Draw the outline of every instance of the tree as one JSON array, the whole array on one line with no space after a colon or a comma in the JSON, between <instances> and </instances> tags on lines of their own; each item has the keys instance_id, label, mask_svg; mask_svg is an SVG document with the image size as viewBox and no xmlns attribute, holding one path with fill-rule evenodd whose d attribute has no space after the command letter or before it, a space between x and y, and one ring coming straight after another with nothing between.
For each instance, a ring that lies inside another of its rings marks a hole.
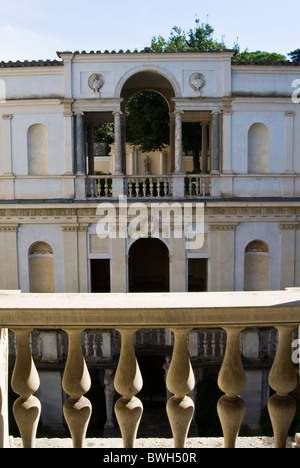
<instances>
[{"instance_id":1,"label":"tree","mask_svg":"<svg viewBox=\"0 0 300 468\"><path fill-rule=\"evenodd\" d=\"M242 62L251 63L265 63L286 61L286 57L283 55L275 52L255 51L250 52L248 49L245 49L244 52L240 52L238 46L236 46L237 52L232 59L233 63L234 62L244 63Z\"/></svg>"},{"instance_id":2,"label":"tree","mask_svg":"<svg viewBox=\"0 0 300 468\"><path fill-rule=\"evenodd\" d=\"M142 152L161 151L165 146L169 144L169 110L168 105L164 98L156 92L148 91L141 91L133 96L129 101L126 108L126 140L130 143L137 146Z\"/></svg>"},{"instance_id":3,"label":"tree","mask_svg":"<svg viewBox=\"0 0 300 468\"><path fill-rule=\"evenodd\" d=\"M155 52L180 52L203 51L220 51L226 49L225 43L216 41L212 36L215 29L211 25L202 23L200 26L200 19L195 19L196 26L188 31L182 30L179 26L174 26L171 31L170 36L167 40L161 36L153 37L151 43L151 49Z\"/></svg>"},{"instance_id":4,"label":"tree","mask_svg":"<svg viewBox=\"0 0 300 468\"><path fill-rule=\"evenodd\" d=\"M294 62L300 62L300 49L295 49L297 50L291 51L291 52L287 54L291 59Z\"/></svg>"}]
</instances>

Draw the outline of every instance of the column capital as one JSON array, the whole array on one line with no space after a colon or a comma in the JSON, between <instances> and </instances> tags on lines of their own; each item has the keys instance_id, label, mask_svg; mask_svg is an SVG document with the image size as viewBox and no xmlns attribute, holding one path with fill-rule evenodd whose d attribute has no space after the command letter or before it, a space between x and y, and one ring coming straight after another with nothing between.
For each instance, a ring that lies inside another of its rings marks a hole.
<instances>
[{"instance_id":1,"label":"column capital","mask_svg":"<svg viewBox=\"0 0 300 468\"><path fill-rule=\"evenodd\" d=\"M3 120L11 120L13 118L13 114L3 114L2 117Z\"/></svg>"}]
</instances>

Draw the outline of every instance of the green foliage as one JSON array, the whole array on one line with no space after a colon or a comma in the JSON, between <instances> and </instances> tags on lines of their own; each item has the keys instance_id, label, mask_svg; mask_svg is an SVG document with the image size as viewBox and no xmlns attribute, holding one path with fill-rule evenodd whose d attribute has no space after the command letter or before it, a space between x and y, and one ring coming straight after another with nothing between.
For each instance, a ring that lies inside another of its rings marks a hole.
<instances>
[{"instance_id":1,"label":"green foliage","mask_svg":"<svg viewBox=\"0 0 300 468\"><path fill-rule=\"evenodd\" d=\"M226 49L225 43L216 41L212 36L215 29L211 25L202 23L200 26L200 19L195 19L196 26L188 31L182 30L179 26L174 26L170 32L170 36L167 40L161 36L153 37L151 43L151 49L155 52L179 52L202 51L218 51Z\"/></svg>"},{"instance_id":2,"label":"green foliage","mask_svg":"<svg viewBox=\"0 0 300 468\"><path fill-rule=\"evenodd\" d=\"M114 142L114 128L113 124L107 123L95 123L93 127L93 132L94 142L97 142L110 144Z\"/></svg>"},{"instance_id":3,"label":"green foliage","mask_svg":"<svg viewBox=\"0 0 300 468\"><path fill-rule=\"evenodd\" d=\"M300 62L300 50L299 48L287 54L291 59L294 62Z\"/></svg>"},{"instance_id":4,"label":"green foliage","mask_svg":"<svg viewBox=\"0 0 300 468\"><path fill-rule=\"evenodd\" d=\"M254 63L252 62L259 63L263 63L267 62L270 63L277 62L286 61L286 57L284 55L273 52L257 51L250 52L246 48L244 52L240 52L238 51L233 58L232 61L242 63L240 62Z\"/></svg>"},{"instance_id":5,"label":"green foliage","mask_svg":"<svg viewBox=\"0 0 300 468\"><path fill-rule=\"evenodd\" d=\"M136 146L143 152L148 152L162 150L165 146L169 144L169 112L168 105L164 98L157 93L150 91L141 91L133 96L127 104L126 113L126 138L128 142Z\"/></svg>"}]
</instances>

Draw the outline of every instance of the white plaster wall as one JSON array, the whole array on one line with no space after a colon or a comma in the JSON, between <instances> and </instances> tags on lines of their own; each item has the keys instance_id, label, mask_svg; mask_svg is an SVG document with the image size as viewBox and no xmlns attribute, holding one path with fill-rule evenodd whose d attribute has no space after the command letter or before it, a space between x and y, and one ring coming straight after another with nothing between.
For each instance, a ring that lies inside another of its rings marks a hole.
<instances>
[{"instance_id":1,"label":"white plaster wall","mask_svg":"<svg viewBox=\"0 0 300 468\"><path fill-rule=\"evenodd\" d=\"M58 175L64 173L65 165L65 161L64 157L65 147L64 118L63 114L54 113L53 114L49 108L49 113L42 113L30 114L30 107L28 110L28 114L15 114L12 119L12 170L15 175L28 175L27 144L27 131L30 126L36 124L42 124L46 126L48 131L48 150L49 172L50 175ZM46 107L44 111L48 111Z\"/></svg>"},{"instance_id":2,"label":"white plaster wall","mask_svg":"<svg viewBox=\"0 0 300 468\"><path fill-rule=\"evenodd\" d=\"M235 235L235 290L240 291L244 291L244 256L246 247L252 240L260 240L268 244L270 256L270 267L269 290L280 290L280 229L277 223L270 223L264 222L258 223L252 222L254 223L240 223L237 227Z\"/></svg>"},{"instance_id":3,"label":"white plaster wall","mask_svg":"<svg viewBox=\"0 0 300 468\"><path fill-rule=\"evenodd\" d=\"M64 93L63 68L61 65L54 75L52 68L44 67L37 70L32 68L24 68L0 69L0 79L4 82L4 86L2 83L2 90L5 86L5 96L6 100L15 99L19 99L63 97Z\"/></svg>"},{"instance_id":4,"label":"white plaster wall","mask_svg":"<svg viewBox=\"0 0 300 468\"><path fill-rule=\"evenodd\" d=\"M248 132L250 127L256 123L263 123L268 127L269 133L269 173L280 173L284 171L285 167L285 115L284 111L280 112L264 111L256 111L255 106L251 106L254 111L234 111L232 115L232 171L235 173L248 173Z\"/></svg>"},{"instance_id":5,"label":"white plaster wall","mask_svg":"<svg viewBox=\"0 0 300 468\"><path fill-rule=\"evenodd\" d=\"M4 170L4 162L3 153L4 143L3 139L4 139L3 133L3 129L4 121L1 117L1 114L3 114L5 113L4 109L1 109L1 104L0 106L0 175L3 174Z\"/></svg>"},{"instance_id":6,"label":"white plaster wall","mask_svg":"<svg viewBox=\"0 0 300 468\"><path fill-rule=\"evenodd\" d=\"M89 59L82 57L75 58L72 67L72 94L75 99L84 98L93 98L93 92L88 85L88 78L93 73L100 73L104 78L105 83L100 92L102 98L119 98L121 89L126 80L135 74L144 71L150 71L159 73L168 79L173 85L176 96L189 97L194 97L194 91L189 84L189 78L192 73L199 72L203 74L206 78L206 84L202 91L202 97L219 97L229 93L231 84L228 78L230 74L230 61L222 59L217 60L207 56L188 59L186 57L181 60L166 55L163 60L159 60L155 57L151 56L143 57L132 57L128 55L121 57L116 54L116 56L94 56Z\"/></svg>"},{"instance_id":7,"label":"white plaster wall","mask_svg":"<svg viewBox=\"0 0 300 468\"><path fill-rule=\"evenodd\" d=\"M62 231L60 226L46 224L42 225L39 224L33 225L24 224L19 226L18 233L18 258L19 280L20 288L22 292L29 292L29 275L28 252L30 246L37 241L44 241L52 246L54 257L55 291L56 292L64 292L64 263L63 246Z\"/></svg>"},{"instance_id":8,"label":"white plaster wall","mask_svg":"<svg viewBox=\"0 0 300 468\"><path fill-rule=\"evenodd\" d=\"M244 94L248 95L252 94L256 96L264 95L281 96L290 96L295 88L291 87L294 79L299 78L299 70L294 70L290 68L277 66L276 69L269 67L255 66L257 67L245 66L237 66L232 68L232 92L235 94Z\"/></svg>"}]
</instances>

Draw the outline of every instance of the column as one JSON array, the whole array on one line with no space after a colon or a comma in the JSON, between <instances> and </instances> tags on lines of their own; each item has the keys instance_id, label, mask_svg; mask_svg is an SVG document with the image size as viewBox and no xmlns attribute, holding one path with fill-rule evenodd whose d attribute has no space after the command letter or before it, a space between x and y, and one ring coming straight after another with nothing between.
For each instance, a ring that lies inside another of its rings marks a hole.
<instances>
[{"instance_id":1,"label":"column","mask_svg":"<svg viewBox=\"0 0 300 468\"><path fill-rule=\"evenodd\" d=\"M76 116L76 142L75 147L76 155L75 153L76 159L75 161L76 165L75 194L75 198L83 201L86 197L85 179L86 181L85 172L85 145L84 130L83 113L78 113Z\"/></svg>"},{"instance_id":2,"label":"column","mask_svg":"<svg viewBox=\"0 0 300 468\"><path fill-rule=\"evenodd\" d=\"M232 116L231 108L227 108L223 110L222 123L222 135L223 139L222 144L222 173L232 173L231 156L231 114Z\"/></svg>"},{"instance_id":3,"label":"column","mask_svg":"<svg viewBox=\"0 0 300 468\"><path fill-rule=\"evenodd\" d=\"M93 125L88 125L87 130L87 134L88 154L88 173L89 175L93 175L94 173L94 146L93 129Z\"/></svg>"},{"instance_id":4,"label":"column","mask_svg":"<svg viewBox=\"0 0 300 468\"><path fill-rule=\"evenodd\" d=\"M201 123L202 131L202 172L203 174L207 174L208 167L207 163L208 163L207 159L208 141L208 123L204 122L205 123Z\"/></svg>"},{"instance_id":5,"label":"column","mask_svg":"<svg viewBox=\"0 0 300 468\"><path fill-rule=\"evenodd\" d=\"M294 118L295 112L291 112L287 111L286 113L285 111L285 173L293 173L295 172L293 162L293 149L294 127Z\"/></svg>"},{"instance_id":6,"label":"column","mask_svg":"<svg viewBox=\"0 0 300 468\"><path fill-rule=\"evenodd\" d=\"M88 175L94 175L94 148L93 129L93 125L88 125L87 130L87 142L88 148L87 152L88 162ZM96 180L88 179L87 182L87 196L91 196L92 194L96 193Z\"/></svg>"},{"instance_id":7,"label":"column","mask_svg":"<svg viewBox=\"0 0 300 468\"><path fill-rule=\"evenodd\" d=\"M175 144L174 146L175 140L175 118L173 113L170 113L169 128L170 126L170 157L171 169L171 173L173 173L175 169L175 153L174 155L175 148Z\"/></svg>"},{"instance_id":8,"label":"column","mask_svg":"<svg viewBox=\"0 0 300 468\"><path fill-rule=\"evenodd\" d=\"M175 168L174 173L177 174L182 174L182 112L176 112L175 115Z\"/></svg>"},{"instance_id":9,"label":"column","mask_svg":"<svg viewBox=\"0 0 300 468\"><path fill-rule=\"evenodd\" d=\"M74 170L73 165L73 114L71 108L74 99L66 99L61 101L64 106L64 110L63 114L65 118L64 120L65 136L65 175L69 174L73 174Z\"/></svg>"},{"instance_id":10,"label":"column","mask_svg":"<svg viewBox=\"0 0 300 468\"><path fill-rule=\"evenodd\" d=\"M212 112L212 125L211 158L211 167L212 173L219 173L220 169L220 113L219 111L216 111Z\"/></svg>"},{"instance_id":11,"label":"column","mask_svg":"<svg viewBox=\"0 0 300 468\"><path fill-rule=\"evenodd\" d=\"M122 175L122 141L121 120L121 114L123 114L119 111L120 112L115 112L113 113L114 117L114 132L115 141L114 143L115 151L114 160L115 158L114 165L114 175Z\"/></svg>"},{"instance_id":12,"label":"column","mask_svg":"<svg viewBox=\"0 0 300 468\"><path fill-rule=\"evenodd\" d=\"M84 138L83 113L80 113L76 114L76 170L77 174L85 174L85 147Z\"/></svg>"}]
</instances>

